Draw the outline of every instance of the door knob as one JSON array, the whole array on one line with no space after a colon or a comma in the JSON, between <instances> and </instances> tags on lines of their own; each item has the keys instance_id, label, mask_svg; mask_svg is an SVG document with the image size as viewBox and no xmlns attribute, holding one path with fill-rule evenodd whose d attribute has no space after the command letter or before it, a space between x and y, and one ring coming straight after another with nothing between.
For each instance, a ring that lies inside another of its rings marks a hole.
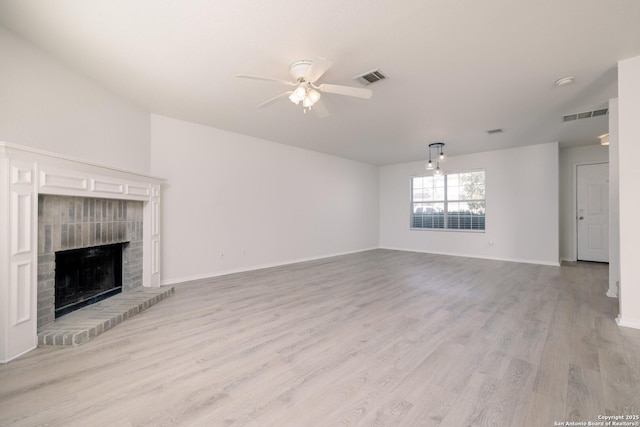
<instances>
[{"instance_id":1,"label":"door knob","mask_svg":"<svg viewBox=\"0 0 640 427\"><path fill-rule=\"evenodd\" d=\"M581 216L577 218L580 220L583 220L584 218L585 217Z\"/></svg>"}]
</instances>

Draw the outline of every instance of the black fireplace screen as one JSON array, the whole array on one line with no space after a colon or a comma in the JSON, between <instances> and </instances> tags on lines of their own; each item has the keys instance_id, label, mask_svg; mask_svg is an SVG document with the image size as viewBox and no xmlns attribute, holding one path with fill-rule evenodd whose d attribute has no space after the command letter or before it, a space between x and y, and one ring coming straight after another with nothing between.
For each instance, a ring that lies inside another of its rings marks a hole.
<instances>
[{"instance_id":1,"label":"black fireplace screen","mask_svg":"<svg viewBox=\"0 0 640 427\"><path fill-rule=\"evenodd\" d=\"M56 318L75 310L121 292L122 288L122 252L124 243L56 252L55 257L55 314Z\"/></svg>"}]
</instances>

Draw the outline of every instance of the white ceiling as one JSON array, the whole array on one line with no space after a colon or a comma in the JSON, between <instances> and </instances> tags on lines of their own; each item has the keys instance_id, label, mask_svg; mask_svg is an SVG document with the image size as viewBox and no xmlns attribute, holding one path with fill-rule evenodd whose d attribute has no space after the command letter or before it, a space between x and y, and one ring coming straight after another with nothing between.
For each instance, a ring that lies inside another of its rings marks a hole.
<instances>
[{"instance_id":1,"label":"white ceiling","mask_svg":"<svg viewBox=\"0 0 640 427\"><path fill-rule=\"evenodd\" d=\"M320 2L297 0L0 0L0 23L32 43L115 92L151 112L287 144L375 164L387 164L424 159L428 142L445 141L447 154L451 155L556 141L565 146L597 143L597 136L607 131L607 116L562 123L562 115L605 107L609 99L617 96L617 61L640 55L640 0L327 0ZM328 58L335 64L319 82L358 86L353 77L378 67L390 78L370 86L374 96L368 100L325 94L322 99L332 115L322 120L285 99L264 110L254 107L288 88L279 84L234 78L239 73L289 79L289 63L318 56ZM575 76L575 84L555 88L554 81L568 75ZM485 130L503 127L505 133L489 137Z\"/></svg>"}]
</instances>

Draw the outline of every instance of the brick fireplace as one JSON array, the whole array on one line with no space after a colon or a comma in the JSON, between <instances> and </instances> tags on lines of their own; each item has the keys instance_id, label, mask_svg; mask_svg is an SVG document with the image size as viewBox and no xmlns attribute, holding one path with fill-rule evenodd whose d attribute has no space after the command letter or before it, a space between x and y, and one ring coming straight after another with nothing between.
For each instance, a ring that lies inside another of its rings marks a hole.
<instances>
[{"instance_id":1,"label":"brick fireplace","mask_svg":"<svg viewBox=\"0 0 640 427\"><path fill-rule=\"evenodd\" d=\"M125 243L123 255L123 289L160 286L160 188L164 179L114 168L10 143L0 141L0 363L9 361L35 348L38 342L37 328L53 321L52 305L53 261L57 250L96 246L105 243Z\"/></svg>"},{"instance_id":2,"label":"brick fireplace","mask_svg":"<svg viewBox=\"0 0 640 427\"><path fill-rule=\"evenodd\" d=\"M56 252L95 247L117 243L126 243L123 248L122 284L124 292L142 286L143 260L143 201L117 200L50 195L40 195L38 199L38 272L37 323L38 329L54 321L54 289Z\"/></svg>"}]
</instances>

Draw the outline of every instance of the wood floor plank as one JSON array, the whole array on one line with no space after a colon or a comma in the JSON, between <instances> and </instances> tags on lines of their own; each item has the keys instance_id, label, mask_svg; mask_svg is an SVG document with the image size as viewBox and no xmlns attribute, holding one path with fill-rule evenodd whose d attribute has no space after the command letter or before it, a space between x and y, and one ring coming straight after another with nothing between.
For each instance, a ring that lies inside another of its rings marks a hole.
<instances>
[{"instance_id":1,"label":"wood floor plank","mask_svg":"<svg viewBox=\"0 0 640 427\"><path fill-rule=\"evenodd\" d=\"M503 377L497 384L496 391L487 402L487 408L482 418L481 425L491 426L514 425L521 425L521 420L525 416L527 399L533 387L534 366L524 361L517 359L512 359L506 373Z\"/></svg>"},{"instance_id":2,"label":"wood floor plank","mask_svg":"<svg viewBox=\"0 0 640 427\"><path fill-rule=\"evenodd\" d=\"M570 365L569 372L566 412L564 419L571 421L598 420L598 415L603 415L596 410L605 407L602 387L602 383L599 371L595 371L575 365Z\"/></svg>"},{"instance_id":3,"label":"wood floor plank","mask_svg":"<svg viewBox=\"0 0 640 427\"><path fill-rule=\"evenodd\" d=\"M472 424L482 417L486 407L488 398L493 395L497 387L498 380L479 373L474 373L470 378L464 390L457 396L456 400L455 409L448 411L439 427L458 427Z\"/></svg>"},{"instance_id":4,"label":"wood floor plank","mask_svg":"<svg viewBox=\"0 0 640 427\"><path fill-rule=\"evenodd\" d=\"M174 296L77 348L40 348L0 367L0 426L294 426L457 426L498 425L546 427L559 420L588 421L600 414L640 414L640 331L618 327L613 319L617 313L617 301L606 297L608 269L600 264L570 263L557 267L386 250L371 251L178 284Z\"/></svg>"}]
</instances>

